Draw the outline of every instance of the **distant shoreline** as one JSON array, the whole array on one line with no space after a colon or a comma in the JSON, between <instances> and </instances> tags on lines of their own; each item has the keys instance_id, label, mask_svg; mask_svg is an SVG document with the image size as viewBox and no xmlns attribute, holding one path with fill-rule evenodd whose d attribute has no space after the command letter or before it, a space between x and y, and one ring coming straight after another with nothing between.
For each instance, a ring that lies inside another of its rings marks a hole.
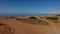
<instances>
[{"instance_id":1,"label":"distant shoreline","mask_svg":"<svg viewBox=\"0 0 60 34\"><path fill-rule=\"evenodd\" d=\"M0 14L0 17L11 16L44 16L53 15L51 14Z\"/></svg>"}]
</instances>

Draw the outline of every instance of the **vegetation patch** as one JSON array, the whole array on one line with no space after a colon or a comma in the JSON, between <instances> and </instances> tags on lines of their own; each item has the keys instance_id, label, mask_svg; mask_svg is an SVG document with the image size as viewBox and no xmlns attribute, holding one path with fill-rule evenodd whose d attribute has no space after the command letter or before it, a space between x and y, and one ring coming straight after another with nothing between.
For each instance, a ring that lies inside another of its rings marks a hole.
<instances>
[{"instance_id":1,"label":"vegetation patch","mask_svg":"<svg viewBox=\"0 0 60 34\"><path fill-rule=\"evenodd\" d=\"M26 23L27 22L31 24L35 24L46 25L50 25L48 23L38 19L35 17L29 17L29 19L25 19L17 18L15 19Z\"/></svg>"},{"instance_id":2,"label":"vegetation patch","mask_svg":"<svg viewBox=\"0 0 60 34\"><path fill-rule=\"evenodd\" d=\"M22 20L20 18L16 18L16 20Z\"/></svg>"},{"instance_id":3,"label":"vegetation patch","mask_svg":"<svg viewBox=\"0 0 60 34\"><path fill-rule=\"evenodd\" d=\"M56 20L53 22L57 24L60 23L60 21Z\"/></svg>"},{"instance_id":4,"label":"vegetation patch","mask_svg":"<svg viewBox=\"0 0 60 34\"><path fill-rule=\"evenodd\" d=\"M46 25L50 25L48 23L37 19L31 19L29 20L33 23L31 24L39 24Z\"/></svg>"},{"instance_id":5,"label":"vegetation patch","mask_svg":"<svg viewBox=\"0 0 60 34\"><path fill-rule=\"evenodd\" d=\"M29 18L24 18L27 16L21 16L22 18L17 17L16 20L21 20L19 21L26 20Z\"/></svg>"},{"instance_id":6,"label":"vegetation patch","mask_svg":"<svg viewBox=\"0 0 60 34\"><path fill-rule=\"evenodd\" d=\"M46 17L46 19L53 20L58 20L58 17Z\"/></svg>"},{"instance_id":7,"label":"vegetation patch","mask_svg":"<svg viewBox=\"0 0 60 34\"><path fill-rule=\"evenodd\" d=\"M0 26L6 25L7 24L0 23Z\"/></svg>"},{"instance_id":8,"label":"vegetation patch","mask_svg":"<svg viewBox=\"0 0 60 34\"><path fill-rule=\"evenodd\" d=\"M29 17L29 19L36 19L38 18L31 16L33 17Z\"/></svg>"},{"instance_id":9,"label":"vegetation patch","mask_svg":"<svg viewBox=\"0 0 60 34\"><path fill-rule=\"evenodd\" d=\"M8 17L11 18L17 18L15 17Z\"/></svg>"},{"instance_id":10,"label":"vegetation patch","mask_svg":"<svg viewBox=\"0 0 60 34\"><path fill-rule=\"evenodd\" d=\"M60 14L58 15L55 16L60 16Z\"/></svg>"}]
</instances>

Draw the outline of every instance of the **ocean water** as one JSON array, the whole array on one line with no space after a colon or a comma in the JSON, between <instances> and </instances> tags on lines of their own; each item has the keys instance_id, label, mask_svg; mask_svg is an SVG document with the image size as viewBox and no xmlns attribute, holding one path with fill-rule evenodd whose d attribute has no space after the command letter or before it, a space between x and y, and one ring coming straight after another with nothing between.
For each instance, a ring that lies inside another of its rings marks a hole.
<instances>
[{"instance_id":1,"label":"ocean water","mask_svg":"<svg viewBox=\"0 0 60 34\"><path fill-rule=\"evenodd\" d=\"M47 16L52 14L0 14L0 17L9 16Z\"/></svg>"}]
</instances>

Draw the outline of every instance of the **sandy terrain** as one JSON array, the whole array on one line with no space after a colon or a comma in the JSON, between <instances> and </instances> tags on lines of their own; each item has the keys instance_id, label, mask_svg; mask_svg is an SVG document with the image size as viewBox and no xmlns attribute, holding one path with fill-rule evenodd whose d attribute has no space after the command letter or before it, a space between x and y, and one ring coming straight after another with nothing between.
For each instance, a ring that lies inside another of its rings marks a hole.
<instances>
[{"instance_id":1,"label":"sandy terrain","mask_svg":"<svg viewBox=\"0 0 60 34\"><path fill-rule=\"evenodd\" d=\"M56 34L60 34L60 24L55 24L54 22L47 19L39 19L37 20L41 20L48 23L48 25L38 24L33 24L32 25L33 21L30 20L31 21L27 20L16 20L16 18L0 18L0 23L5 24L7 25L3 26L0 26L0 34ZM7 30L9 27L11 30L12 31ZM36 22L35 20L34 23L35 22ZM3 32L4 33L2 33L2 32Z\"/></svg>"}]
</instances>

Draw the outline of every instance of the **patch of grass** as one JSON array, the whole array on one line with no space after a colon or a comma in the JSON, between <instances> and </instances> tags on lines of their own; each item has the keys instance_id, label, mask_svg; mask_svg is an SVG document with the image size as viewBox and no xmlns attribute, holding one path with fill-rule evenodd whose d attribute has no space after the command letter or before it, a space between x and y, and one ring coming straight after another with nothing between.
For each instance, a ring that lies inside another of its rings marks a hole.
<instances>
[{"instance_id":1,"label":"patch of grass","mask_svg":"<svg viewBox=\"0 0 60 34\"><path fill-rule=\"evenodd\" d=\"M31 24L39 24L46 25L50 25L48 23L37 19L31 19L29 20L33 23Z\"/></svg>"},{"instance_id":2,"label":"patch of grass","mask_svg":"<svg viewBox=\"0 0 60 34\"><path fill-rule=\"evenodd\" d=\"M59 14L55 16L60 16L60 14Z\"/></svg>"},{"instance_id":3,"label":"patch of grass","mask_svg":"<svg viewBox=\"0 0 60 34\"><path fill-rule=\"evenodd\" d=\"M46 25L50 25L46 22L42 22L39 24Z\"/></svg>"},{"instance_id":4,"label":"patch of grass","mask_svg":"<svg viewBox=\"0 0 60 34\"><path fill-rule=\"evenodd\" d=\"M58 20L58 17L46 17L46 19L53 20Z\"/></svg>"},{"instance_id":5,"label":"patch of grass","mask_svg":"<svg viewBox=\"0 0 60 34\"><path fill-rule=\"evenodd\" d=\"M48 23L37 19L35 17L31 17L28 19L23 19L17 18L15 19L23 22L25 22L26 21L31 24L37 24L46 25L50 25Z\"/></svg>"},{"instance_id":6,"label":"patch of grass","mask_svg":"<svg viewBox=\"0 0 60 34\"><path fill-rule=\"evenodd\" d=\"M37 19L37 18L32 16L30 17L28 18L30 19Z\"/></svg>"},{"instance_id":7,"label":"patch of grass","mask_svg":"<svg viewBox=\"0 0 60 34\"><path fill-rule=\"evenodd\" d=\"M15 17L8 17L11 18L17 18Z\"/></svg>"},{"instance_id":8,"label":"patch of grass","mask_svg":"<svg viewBox=\"0 0 60 34\"><path fill-rule=\"evenodd\" d=\"M16 18L16 20L21 20L19 21L23 20L27 20L29 19L23 18L24 19L20 18Z\"/></svg>"},{"instance_id":9,"label":"patch of grass","mask_svg":"<svg viewBox=\"0 0 60 34\"><path fill-rule=\"evenodd\" d=\"M56 24L60 23L60 21L56 20L53 22Z\"/></svg>"},{"instance_id":10,"label":"patch of grass","mask_svg":"<svg viewBox=\"0 0 60 34\"><path fill-rule=\"evenodd\" d=\"M20 18L16 18L16 20L22 20Z\"/></svg>"},{"instance_id":11,"label":"patch of grass","mask_svg":"<svg viewBox=\"0 0 60 34\"><path fill-rule=\"evenodd\" d=\"M0 26L6 25L7 24L0 23Z\"/></svg>"}]
</instances>

